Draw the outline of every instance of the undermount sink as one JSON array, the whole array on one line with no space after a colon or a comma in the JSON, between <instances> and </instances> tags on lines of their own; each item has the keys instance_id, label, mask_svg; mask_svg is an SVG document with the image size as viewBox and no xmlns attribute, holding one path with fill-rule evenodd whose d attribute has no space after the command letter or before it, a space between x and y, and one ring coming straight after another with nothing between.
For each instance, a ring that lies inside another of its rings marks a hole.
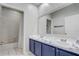
<instances>
[{"instance_id":1,"label":"undermount sink","mask_svg":"<svg viewBox=\"0 0 79 59\"><path fill-rule=\"evenodd\" d=\"M57 41L58 45L60 45L62 47L70 49L78 49L79 51L79 47L72 43L65 42Z\"/></svg>"},{"instance_id":2,"label":"undermount sink","mask_svg":"<svg viewBox=\"0 0 79 59\"><path fill-rule=\"evenodd\" d=\"M67 48L71 48L72 46L73 45L65 42L56 42L61 46Z\"/></svg>"},{"instance_id":3,"label":"undermount sink","mask_svg":"<svg viewBox=\"0 0 79 59\"><path fill-rule=\"evenodd\" d=\"M71 42L67 42L67 39L62 38L61 40L61 37L58 41L57 39L56 42L59 46L66 48L74 48L73 45L73 43Z\"/></svg>"},{"instance_id":4,"label":"undermount sink","mask_svg":"<svg viewBox=\"0 0 79 59\"><path fill-rule=\"evenodd\" d=\"M79 49L79 47L75 46L72 41L68 41L67 39L71 40L69 39L71 38L66 38L54 37L43 37L42 39L47 42L50 42L51 44L55 44L64 48L75 49Z\"/></svg>"}]
</instances>

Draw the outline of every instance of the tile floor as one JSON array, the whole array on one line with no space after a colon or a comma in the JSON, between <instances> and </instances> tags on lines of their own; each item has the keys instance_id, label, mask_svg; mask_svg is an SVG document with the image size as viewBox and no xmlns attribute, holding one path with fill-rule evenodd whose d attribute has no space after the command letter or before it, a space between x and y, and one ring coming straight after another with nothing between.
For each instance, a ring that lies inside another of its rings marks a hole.
<instances>
[{"instance_id":1,"label":"tile floor","mask_svg":"<svg viewBox=\"0 0 79 59\"><path fill-rule=\"evenodd\" d=\"M17 48L17 43L9 43L11 44L0 45L0 56L33 56L32 53L28 52L24 55L22 52L22 49Z\"/></svg>"}]
</instances>

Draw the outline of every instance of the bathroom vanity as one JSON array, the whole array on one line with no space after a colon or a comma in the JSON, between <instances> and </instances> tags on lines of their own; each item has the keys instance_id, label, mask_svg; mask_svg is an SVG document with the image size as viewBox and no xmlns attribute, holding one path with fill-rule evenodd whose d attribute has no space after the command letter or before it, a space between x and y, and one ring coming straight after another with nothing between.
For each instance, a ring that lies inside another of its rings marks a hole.
<instances>
[{"instance_id":1,"label":"bathroom vanity","mask_svg":"<svg viewBox=\"0 0 79 59\"><path fill-rule=\"evenodd\" d=\"M76 49L73 48L68 48L68 47L66 48L65 44L63 48L59 43L58 44L57 43L53 43L53 42L52 43L49 43L45 41L40 39L34 39L34 38L31 38L29 39L29 48L32 53L37 56L79 56L78 52L79 53L79 49L76 50ZM53 44L52 43L53 43ZM57 45L56 44L57 44Z\"/></svg>"},{"instance_id":2,"label":"bathroom vanity","mask_svg":"<svg viewBox=\"0 0 79 59\"><path fill-rule=\"evenodd\" d=\"M60 9L62 10L57 10L56 12L52 13L52 12L48 14L44 15L40 17L38 23L39 21L38 26L38 34L36 34L41 36L33 36L29 38L29 48L31 52L35 55L40 56L78 56L79 54L79 13L78 15L79 11L77 8L79 7L75 4L70 6L69 6L65 8ZM66 36L62 36L60 35L66 35L70 37L67 38ZM45 35L49 35L49 37L47 36ZM53 35L56 34L56 36ZM74 7L71 7L72 6ZM60 36L62 37L59 37Z\"/></svg>"}]
</instances>

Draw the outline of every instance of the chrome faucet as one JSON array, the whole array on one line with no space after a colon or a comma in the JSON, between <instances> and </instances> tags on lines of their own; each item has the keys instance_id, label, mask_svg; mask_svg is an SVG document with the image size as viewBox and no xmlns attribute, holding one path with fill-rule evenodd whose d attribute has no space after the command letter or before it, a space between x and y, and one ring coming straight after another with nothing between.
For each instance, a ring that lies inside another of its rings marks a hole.
<instances>
[{"instance_id":1,"label":"chrome faucet","mask_svg":"<svg viewBox=\"0 0 79 59\"><path fill-rule=\"evenodd\" d=\"M64 39L61 39L62 42L66 42L68 40Z\"/></svg>"}]
</instances>

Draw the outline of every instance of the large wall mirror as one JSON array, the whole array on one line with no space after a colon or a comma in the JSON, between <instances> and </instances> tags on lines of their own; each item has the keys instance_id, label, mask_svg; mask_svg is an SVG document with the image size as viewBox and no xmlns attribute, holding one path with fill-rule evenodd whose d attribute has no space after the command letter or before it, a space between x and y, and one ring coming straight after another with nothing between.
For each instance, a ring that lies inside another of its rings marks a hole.
<instances>
[{"instance_id":1,"label":"large wall mirror","mask_svg":"<svg viewBox=\"0 0 79 59\"><path fill-rule=\"evenodd\" d=\"M42 16L39 20L39 33L44 34L55 34L66 35L70 36L77 37L79 36L79 3L74 3L70 5L57 11L53 13L51 13L47 15ZM50 20L49 21L49 19L50 19Z\"/></svg>"}]
</instances>

